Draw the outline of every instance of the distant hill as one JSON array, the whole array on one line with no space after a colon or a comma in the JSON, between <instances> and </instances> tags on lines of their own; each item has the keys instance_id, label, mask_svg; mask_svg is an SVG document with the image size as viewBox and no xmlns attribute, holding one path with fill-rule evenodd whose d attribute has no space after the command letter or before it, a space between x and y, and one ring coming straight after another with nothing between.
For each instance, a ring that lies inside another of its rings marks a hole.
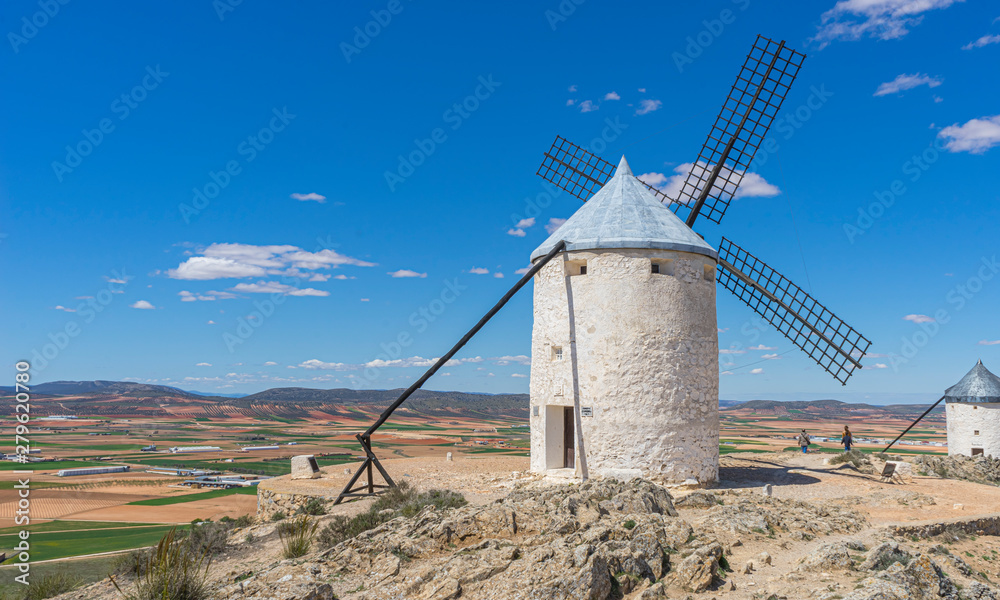
<instances>
[{"instance_id":1,"label":"distant hill","mask_svg":"<svg viewBox=\"0 0 1000 600\"><path fill-rule=\"evenodd\" d=\"M732 406L721 408L724 411L758 413L763 414L777 414L804 413L822 416L826 415L849 414L885 415L902 417L917 416L928 408L930 404L905 404L876 406L863 403L849 403L831 399L796 401L756 400L748 401ZM944 404L935 408L930 415L935 415L944 412Z\"/></svg>"},{"instance_id":2,"label":"distant hill","mask_svg":"<svg viewBox=\"0 0 1000 600\"><path fill-rule=\"evenodd\" d=\"M138 397L176 396L187 397L193 395L180 389L168 386L144 384L132 382L110 381L96 380L98 381L58 381L39 384L32 386L31 391L38 394L58 396L93 395L113 395Z\"/></svg>"}]
</instances>

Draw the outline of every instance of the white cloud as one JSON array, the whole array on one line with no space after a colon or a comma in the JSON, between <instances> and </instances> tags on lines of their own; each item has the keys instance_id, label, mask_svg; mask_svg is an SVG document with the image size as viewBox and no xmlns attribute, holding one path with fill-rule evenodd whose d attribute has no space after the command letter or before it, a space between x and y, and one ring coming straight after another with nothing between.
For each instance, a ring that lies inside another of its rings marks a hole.
<instances>
[{"instance_id":1,"label":"white cloud","mask_svg":"<svg viewBox=\"0 0 1000 600\"><path fill-rule=\"evenodd\" d=\"M493 274L494 278L496 278L501 279L499 278L504 278L504 274L500 272L497 272Z\"/></svg>"},{"instance_id":2,"label":"white cloud","mask_svg":"<svg viewBox=\"0 0 1000 600\"><path fill-rule=\"evenodd\" d=\"M213 365L212 364L205 362L202 362L198 363L194 366L203 367L210 367Z\"/></svg>"},{"instance_id":3,"label":"white cloud","mask_svg":"<svg viewBox=\"0 0 1000 600\"><path fill-rule=\"evenodd\" d=\"M723 371L719 374L722 375L731 375L735 374L731 371L730 371L726 370L728 371Z\"/></svg>"},{"instance_id":4,"label":"white cloud","mask_svg":"<svg viewBox=\"0 0 1000 600\"><path fill-rule=\"evenodd\" d=\"M330 296L329 292L310 288L298 288L293 286L271 281L264 281L262 280L255 283L240 283L230 289L235 292L248 293L278 293L283 295L296 296Z\"/></svg>"},{"instance_id":5,"label":"white cloud","mask_svg":"<svg viewBox=\"0 0 1000 600\"><path fill-rule=\"evenodd\" d=\"M662 103L660 100L650 99L644 99L640 101L640 108L636 109L635 115L644 115L655 111L662 107Z\"/></svg>"},{"instance_id":6,"label":"white cloud","mask_svg":"<svg viewBox=\"0 0 1000 600\"><path fill-rule=\"evenodd\" d=\"M937 136L947 140L944 146L951 152L969 152L973 154L981 154L1000 144L1000 114L971 120L962 125L955 124L941 130Z\"/></svg>"},{"instance_id":7,"label":"white cloud","mask_svg":"<svg viewBox=\"0 0 1000 600\"><path fill-rule=\"evenodd\" d=\"M934 95L933 97L933 101L936 103L938 103L943 102L943 98L939 97L941 96Z\"/></svg>"},{"instance_id":8,"label":"white cloud","mask_svg":"<svg viewBox=\"0 0 1000 600\"><path fill-rule=\"evenodd\" d=\"M523 268L515 270L515 274L523 275L527 273L530 269L530 267L523 267Z\"/></svg>"},{"instance_id":9,"label":"white cloud","mask_svg":"<svg viewBox=\"0 0 1000 600\"><path fill-rule=\"evenodd\" d=\"M978 345L982 345L986 346L991 345L1000 345L1000 340L985 340L985 339L978 342Z\"/></svg>"},{"instance_id":10,"label":"white cloud","mask_svg":"<svg viewBox=\"0 0 1000 600\"><path fill-rule=\"evenodd\" d=\"M1000 35L985 35L972 42L961 47L964 50L970 50L976 48L980 48L988 45L1000 43Z\"/></svg>"},{"instance_id":11,"label":"white cloud","mask_svg":"<svg viewBox=\"0 0 1000 600\"><path fill-rule=\"evenodd\" d=\"M862 367L864 371L865 370L872 370L885 369L889 367L886 364L882 363L874 363L874 364Z\"/></svg>"},{"instance_id":12,"label":"white cloud","mask_svg":"<svg viewBox=\"0 0 1000 600\"><path fill-rule=\"evenodd\" d=\"M598 110L599 107L590 100L585 100L579 104L580 112L585 113L594 111Z\"/></svg>"},{"instance_id":13,"label":"white cloud","mask_svg":"<svg viewBox=\"0 0 1000 600\"><path fill-rule=\"evenodd\" d=\"M534 217L522 219L514 226L517 228L522 229L529 228L535 225L536 221Z\"/></svg>"},{"instance_id":14,"label":"white cloud","mask_svg":"<svg viewBox=\"0 0 1000 600\"><path fill-rule=\"evenodd\" d=\"M368 298L361 298L360 301L363 302L370 302L370 299Z\"/></svg>"},{"instance_id":15,"label":"white cloud","mask_svg":"<svg viewBox=\"0 0 1000 600\"><path fill-rule=\"evenodd\" d=\"M137 309L142 309L146 310L156 308L151 303L145 300L139 300L129 306Z\"/></svg>"},{"instance_id":16,"label":"white cloud","mask_svg":"<svg viewBox=\"0 0 1000 600\"><path fill-rule=\"evenodd\" d=\"M53 307L55 310L59 310L72 313L72 312L76 312L76 309L72 309L65 307L61 305L55 305L57 306Z\"/></svg>"},{"instance_id":17,"label":"white cloud","mask_svg":"<svg viewBox=\"0 0 1000 600\"><path fill-rule=\"evenodd\" d=\"M909 32L909 28L917 25L922 21L924 12L936 9L944 9L961 0L841 0L831 9L822 15L821 25L817 33L810 41L818 43L821 50L835 40L845 40L852 41L867 37L884 40L901 38Z\"/></svg>"},{"instance_id":18,"label":"white cloud","mask_svg":"<svg viewBox=\"0 0 1000 600\"><path fill-rule=\"evenodd\" d=\"M638 88L638 92L642 93L646 93L646 88Z\"/></svg>"},{"instance_id":19,"label":"white cloud","mask_svg":"<svg viewBox=\"0 0 1000 600\"><path fill-rule=\"evenodd\" d=\"M263 366L275 366L279 363L272 361L268 361L264 363L263 362Z\"/></svg>"},{"instance_id":20,"label":"white cloud","mask_svg":"<svg viewBox=\"0 0 1000 600\"><path fill-rule=\"evenodd\" d=\"M306 278L314 274L302 272L346 266L373 267L373 263L340 254L328 248L317 252L309 252L292 245L255 245L232 243L215 243L199 252L200 256L192 256L180 264L177 268L168 270L167 275L172 278L186 280L209 280L213 279L262 277L268 275L285 275Z\"/></svg>"},{"instance_id":21,"label":"white cloud","mask_svg":"<svg viewBox=\"0 0 1000 600\"><path fill-rule=\"evenodd\" d=\"M604 96L604 100L609 101L616 100L620 100L620 95L613 91L611 91Z\"/></svg>"},{"instance_id":22,"label":"white cloud","mask_svg":"<svg viewBox=\"0 0 1000 600\"><path fill-rule=\"evenodd\" d=\"M208 320L206 324L208 324L212 325L217 324L212 320Z\"/></svg>"},{"instance_id":23,"label":"white cloud","mask_svg":"<svg viewBox=\"0 0 1000 600\"><path fill-rule=\"evenodd\" d=\"M771 354L766 354L762 355L762 358L768 360L779 360L781 356L775 353L769 353Z\"/></svg>"},{"instance_id":24,"label":"white cloud","mask_svg":"<svg viewBox=\"0 0 1000 600\"><path fill-rule=\"evenodd\" d=\"M526 232L522 229L512 228L505 232L509 235L517 237L526 237Z\"/></svg>"},{"instance_id":25,"label":"white cloud","mask_svg":"<svg viewBox=\"0 0 1000 600\"><path fill-rule=\"evenodd\" d=\"M328 274L315 273L306 280L312 282L323 282L328 281L332 276ZM343 274L339 274L334 278L340 280L349 279L349 277Z\"/></svg>"},{"instance_id":26,"label":"white cloud","mask_svg":"<svg viewBox=\"0 0 1000 600\"><path fill-rule=\"evenodd\" d=\"M202 301L213 301L223 299L232 299L237 297L236 295L229 292L211 290L202 294L198 294L183 290L178 294L183 302Z\"/></svg>"},{"instance_id":27,"label":"white cloud","mask_svg":"<svg viewBox=\"0 0 1000 600\"><path fill-rule=\"evenodd\" d=\"M566 106L571 106L575 103L575 99L567 99L566 104Z\"/></svg>"},{"instance_id":28,"label":"white cloud","mask_svg":"<svg viewBox=\"0 0 1000 600\"><path fill-rule=\"evenodd\" d=\"M751 374L762 374L764 371L764 369L762 368L755 368L750 371Z\"/></svg>"},{"instance_id":29,"label":"white cloud","mask_svg":"<svg viewBox=\"0 0 1000 600\"><path fill-rule=\"evenodd\" d=\"M294 193L289 196L295 200L304 201L314 201L321 204L326 202L326 197L322 195L315 193L308 193L304 194L298 193Z\"/></svg>"},{"instance_id":30,"label":"white cloud","mask_svg":"<svg viewBox=\"0 0 1000 600\"><path fill-rule=\"evenodd\" d=\"M509 356L492 357L488 360L496 362L495 363L500 366L506 366L512 364L517 364L527 366L531 365L531 357L524 355L507 355Z\"/></svg>"},{"instance_id":31,"label":"white cloud","mask_svg":"<svg viewBox=\"0 0 1000 600\"><path fill-rule=\"evenodd\" d=\"M728 328L717 328L718 332L719 333L723 333L728 331L730 329Z\"/></svg>"},{"instance_id":32,"label":"white cloud","mask_svg":"<svg viewBox=\"0 0 1000 600\"><path fill-rule=\"evenodd\" d=\"M397 271L387 273L394 278L426 278L428 273L420 273L410 270L406 269L402 269Z\"/></svg>"},{"instance_id":33,"label":"white cloud","mask_svg":"<svg viewBox=\"0 0 1000 600\"><path fill-rule=\"evenodd\" d=\"M723 186L726 194L731 195L733 191L733 185L727 182L736 180L741 173L742 179L733 197L737 199L748 197L771 197L779 195L781 191L778 187L766 181L763 177L756 173L738 172L734 174L729 168L723 167L713 189L717 191ZM684 163L674 168L674 174L670 176L656 172L646 173L636 176L642 181L658 189L668 197L676 201L680 198L682 189L690 171L696 166L692 163ZM698 161L696 169L696 181L701 182L708 179L708 175L714 166ZM695 197L701 190L700 186L697 190L685 190Z\"/></svg>"},{"instance_id":34,"label":"white cloud","mask_svg":"<svg viewBox=\"0 0 1000 600\"><path fill-rule=\"evenodd\" d=\"M510 376L513 378L528 378L528 375L525 374L515 373Z\"/></svg>"},{"instance_id":35,"label":"white cloud","mask_svg":"<svg viewBox=\"0 0 1000 600\"><path fill-rule=\"evenodd\" d=\"M575 85L571 85L568 89L569 92L576 92L577 90L577 86Z\"/></svg>"},{"instance_id":36,"label":"white cloud","mask_svg":"<svg viewBox=\"0 0 1000 600\"><path fill-rule=\"evenodd\" d=\"M727 349L723 348L719 350L719 354L725 354L723 355L734 354L745 354L746 352L745 350L731 349Z\"/></svg>"},{"instance_id":37,"label":"white cloud","mask_svg":"<svg viewBox=\"0 0 1000 600\"><path fill-rule=\"evenodd\" d=\"M922 85L927 85L931 88L941 85L942 81L925 74L916 73L911 75L905 74L898 75L893 81L881 83L873 95L877 97L896 93L918 87Z\"/></svg>"},{"instance_id":38,"label":"white cloud","mask_svg":"<svg viewBox=\"0 0 1000 600\"><path fill-rule=\"evenodd\" d=\"M550 218L548 222L545 227L546 232L551 235L553 233L567 221L567 219L559 218Z\"/></svg>"},{"instance_id":39,"label":"white cloud","mask_svg":"<svg viewBox=\"0 0 1000 600\"><path fill-rule=\"evenodd\" d=\"M936 320L929 316L920 314L910 314L903 317L903 320L910 321L917 324L923 323L934 322Z\"/></svg>"},{"instance_id":40,"label":"white cloud","mask_svg":"<svg viewBox=\"0 0 1000 600\"><path fill-rule=\"evenodd\" d=\"M777 348L776 347L772 347L766 346L762 344L760 344L756 346L749 347L749 350L762 351L770 351L777 350Z\"/></svg>"},{"instance_id":41,"label":"white cloud","mask_svg":"<svg viewBox=\"0 0 1000 600\"><path fill-rule=\"evenodd\" d=\"M472 267L468 272L472 274L489 274L490 270L486 268L476 267Z\"/></svg>"},{"instance_id":42,"label":"white cloud","mask_svg":"<svg viewBox=\"0 0 1000 600\"><path fill-rule=\"evenodd\" d=\"M351 369L352 367L343 363L336 363L324 362L317 359L312 359L301 362L297 367L310 370L335 370L339 371Z\"/></svg>"}]
</instances>

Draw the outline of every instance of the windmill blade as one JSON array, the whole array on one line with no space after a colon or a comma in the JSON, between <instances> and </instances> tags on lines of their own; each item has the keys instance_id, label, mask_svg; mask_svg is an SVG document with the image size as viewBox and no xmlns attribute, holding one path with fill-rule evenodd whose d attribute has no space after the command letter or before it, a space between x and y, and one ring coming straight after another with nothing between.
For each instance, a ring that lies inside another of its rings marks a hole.
<instances>
[{"instance_id":1,"label":"windmill blade","mask_svg":"<svg viewBox=\"0 0 1000 600\"><path fill-rule=\"evenodd\" d=\"M860 359L864 356L871 342L845 323L798 286L745 250L724 237L719 248L720 283L766 320L844 385L856 369L861 367Z\"/></svg>"},{"instance_id":2,"label":"windmill blade","mask_svg":"<svg viewBox=\"0 0 1000 600\"><path fill-rule=\"evenodd\" d=\"M558 135L548 152L544 153L543 160L536 174L585 202L599 190L615 172L616 166L579 146L572 143ZM663 201L672 202L664 193L647 183L642 182Z\"/></svg>"},{"instance_id":3,"label":"windmill blade","mask_svg":"<svg viewBox=\"0 0 1000 600\"><path fill-rule=\"evenodd\" d=\"M785 46L785 41L776 42L759 34L697 158L682 187L678 201L691 208L686 221L689 228L700 214L704 214L709 220L720 223L745 174L770 127L801 67L805 55Z\"/></svg>"}]
</instances>

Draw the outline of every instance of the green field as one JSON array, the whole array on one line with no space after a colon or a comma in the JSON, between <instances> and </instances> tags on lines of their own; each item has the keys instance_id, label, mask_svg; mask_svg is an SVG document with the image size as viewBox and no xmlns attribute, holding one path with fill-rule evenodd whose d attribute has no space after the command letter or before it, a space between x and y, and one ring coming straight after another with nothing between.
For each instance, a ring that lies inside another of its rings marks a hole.
<instances>
[{"instance_id":1,"label":"green field","mask_svg":"<svg viewBox=\"0 0 1000 600\"><path fill-rule=\"evenodd\" d=\"M127 505L144 506L160 506L176 504L208 499L238 494L247 495L256 495L257 492L256 487L237 487L239 488L219 489L199 493L149 499L131 502Z\"/></svg>"},{"instance_id":2,"label":"green field","mask_svg":"<svg viewBox=\"0 0 1000 600\"><path fill-rule=\"evenodd\" d=\"M9 527L0 529L0 536L4 535L17 533L23 530L27 530L33 533L38 532L65 531L88 529L102 529L136 527L152 527L161 526L161 524L147 523L110 522L88 521L70 521L56 520L47 522L34 524L26 526Z\"/></svg>"},{"instance_id":3,"label":"green field","mask_svg":"<svg viewBox=\"0 0 1000 600\"><path fill-rule=\"evenodd\" d=\"M106 528L91 530L77 530L40 532L30 536L31 552L32 561L49 560L96 553L131 549L155 545L173 526L169 525L143 526L130 526L133 524L122 524L124 528L116 531L111 536ZM13 549L19 541L17 534L0 535L0 548Z\"/></svg>"},{"instance_id":4,"label":"green field","mask_svg":"<svg viewBox=\"0 0 1000 600\"><path fill-rule=\"evenodd\" d=\"M240 472L236 469L251 471L255 474L259 474L275 476L288 474L291 472L290 461L286 460L268 462L258 461L242 461L238 460L232 463L226 463L214 461L203 461L183 458L179 459L155 458L144 458L130 461L152 467L162 467L174 469L196 469ZM354 456L345 456L343 457L336 457L316 458L319 466L337 465L361 460Z\"/></svg>"},{"instance_id":5,"label":"green field","mask_svg":"<svg viewBox=\"0 0 1000 600\"><path fill-rule=\"evenodd\" d=\"M99 462L91 461L72 461L64 460L62 461L56 461L36 463L19 463L7 461L0 461L0 471L26 470L43 471L47 471L74 468L108 466L117 466L121 464L113 461L103 461Z\"/></svg>"},{"instance_id":6,"label":"green field","mask_svg":"<svg viewBox=\"0 0 1000 600\"><path fill-rule=\"evenodd\" d=\"M31 581L37 581L47 576L58 574L63 574L79 580L82 585L93 583L106 578L113 568L116 556L105 556L86 559L63 561L50 563L32 564L30 573ZM8 565L0 568L0 598L23 598L25 593L25 586L13 580L17 569L13 566Z\"/></svg>"},{"instance_id":7,"label":"green field","mask_svg":"<svg viewBox=\"0 0 1000 600\"><path fill-rule=\"evenodd\" d=\"M742 452L747 453L765 453L769 452L768 450L752 449L743 449L732 446L724 445L720 445L719 453L722 455L732 453Z\"/></svg>"}]
</instances>

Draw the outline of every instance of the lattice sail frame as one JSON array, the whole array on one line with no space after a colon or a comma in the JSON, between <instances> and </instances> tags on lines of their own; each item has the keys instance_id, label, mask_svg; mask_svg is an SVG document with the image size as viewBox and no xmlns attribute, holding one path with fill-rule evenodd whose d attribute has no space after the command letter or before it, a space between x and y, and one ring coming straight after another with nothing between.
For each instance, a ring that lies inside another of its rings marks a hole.
<instances>
[{"instance_id":1,"label":"lattice sail frame","mask_svg":"<svg viewBox=\"0 0 1000 600\"><path fill-rule=\"evenodd\" d=\"M856 369L861 367L860 359L866 354L871 342L814 299L809 294L759 259L723 236L719 251L719 282L767 321L844 385Z\"/></svg>"},{"instance_id":2,"label":"lattice sail frame","mask_svg":"<svg viewBox=\"0 0 1000 600\"><path fill-rule=\"evenodd\" d=\"M699 213L719 224L781 106L805 59L805 55L763 36L758 35L705 142L682 187L677 201L691 208L711 178L715 166L721 162L722 166Z\"/></svg>"},{"instance_id":3,"label":"lattice sail frame","mask_svg":"<svg viewBox=\"0 0 1000 600\"><path fill-rule=\"evenodd\" d=\"M601 188L615 172L616 166L581 147L561 137L557 136L548 152L544 154L542 162L536 174L585 202ZM664 202L672 202L665 194L646 182L641 182Z\"/></svg>"}]
</instances>

